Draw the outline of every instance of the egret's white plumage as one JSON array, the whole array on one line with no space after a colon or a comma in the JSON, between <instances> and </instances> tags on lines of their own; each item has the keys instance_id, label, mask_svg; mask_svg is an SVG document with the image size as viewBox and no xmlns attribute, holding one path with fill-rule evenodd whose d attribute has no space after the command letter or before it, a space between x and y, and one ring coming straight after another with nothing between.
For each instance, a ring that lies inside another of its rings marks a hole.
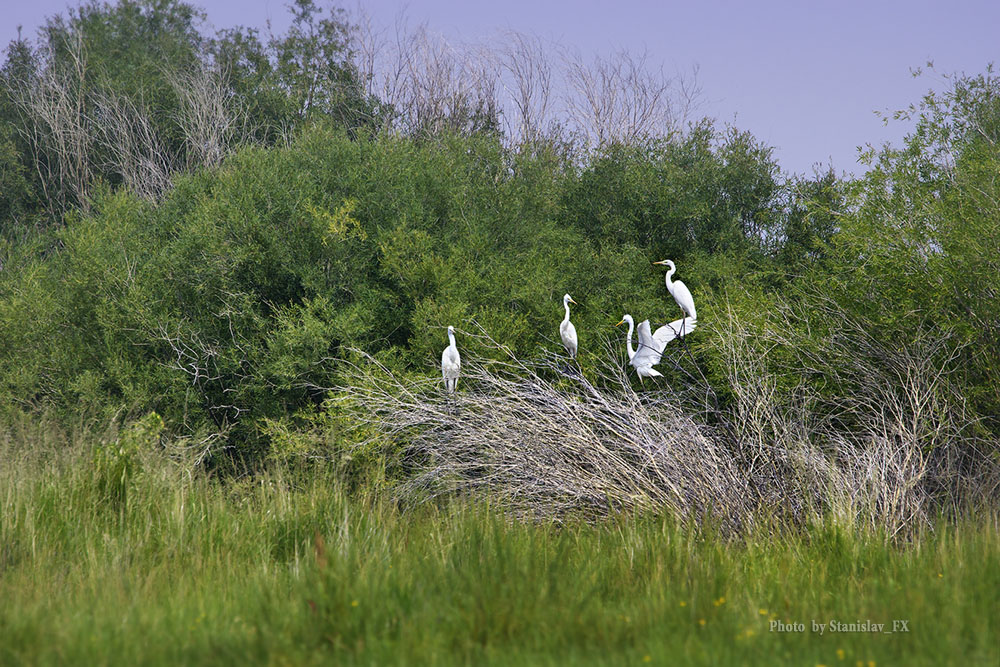
<instances>
[{"instance_id":1,"label":"egret's white plumage","mask_svg":"<svg viewBox=\"0 0 1000 667\"><path fill-rule=\"evenodd\" d=\"M445 383L445 387L448 392L455 392L458 380L460 374L461 360L456 344L453 326L448 326L448 335L450 344L444 349L441 359L442 375Z\"/></svg>"},{"instance_id":2,"label":"egret's white plumage","mask_svg":"<svg viewBox=\"0 0 1000 667\"><path fill-rule=\"evenodd\" d=\"M652 337L656 343L660 352L664 350L667 344L676 338L686 335L695 329L697 325L696 321L688 316L674 321L660 327L652 333Z\"/></svg>"},{"instance_id":3,"label":"egret's white plumage","mask_svg":"<svg viewBox=\"0 0 1000 667\"><path fill-rule=\"evenodd\" d=\"M633 349L632 337L635 327L633 318L627 313L618 324L628 323L627 348L630 364L635 368L640 380L645 377L659 377L663 375L653 368L661 360L661 350L653 338L650 329L649 320L644 320L638 327L639 350Z\"/></svg>"},{"instance_id":4,"label":"egret's white plumage","mask_svg":"<svg viewBox=\"0 0 1000 667\"><path fill-rule=\"evenodd\" d=\"M575 358L578 350L578 342L577 333L575 327L570 320L570 314L569 303L577 304L568 293L563 296L563 301L565 309L565 316L560 326L560 333L562 342L568 353L571 358Z\"/></svg>"},{"instance_id":5,"label":"egret's white plumage","mask_svg":"<svg viewBox=\"0 0 1000 667\"><path fill-rule=\"evenodd\" d=\"M674 262L670 260L663 260L653 263L667 266L668 270L665 276L665 283L668 290L680 307L691 321L691 323L696 323L697 317L694 302L690 291L682 281L672 281L672 277L676 270Z\"/></svg>"},{"instance_id":6,"label":"egret's white plumage","mask_svg":"<svg viewBox=\"0 0 1000 667\"><path fill-rule=\"evenodd\" d=\"M632 360L633 365L638 369L644 367L651 369L660 362L662 356L662 352L659 348L650 331L650 324L648 319L640 323L637 328L639 346ZM658 372L652 371L656 375L660 375Z\"/></svg>"}]
</instances>

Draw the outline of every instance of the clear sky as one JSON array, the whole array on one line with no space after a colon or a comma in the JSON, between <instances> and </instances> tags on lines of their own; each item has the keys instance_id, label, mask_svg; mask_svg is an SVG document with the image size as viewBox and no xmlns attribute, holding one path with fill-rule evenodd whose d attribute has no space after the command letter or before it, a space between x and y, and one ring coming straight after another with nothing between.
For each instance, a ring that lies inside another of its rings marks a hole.
<instances>
[{"instance_id":1,"label":"clear sky","mask_svg":"<svg viewBox=\"0 0 1000 667\"><path fill-rule=\"evenodd\" d=\"M861 172L856 162L857 145L898 143L908 127L897 122L885 127L874 112L904 108L932 87L941 87L940 75L911 78L910 70L933 60L937 72L981 73L990 62L1000 60L1000 0L771 0L614 0L490 0L368 0L360 3L379 25L390 26L404 10L410 24L422 23L451 39L478 40L508 27L578 48L583 53L605 53L621 47L647 49L652 59L662 62L668 72L697 66L704 99L701 113L750 131L773 148L783 170L811 174L814 163L832 164L838 172ZM222 28L240 24L262 26L270 19L279 33L289 24L283 0L191 0L206 10L211 27ZM67 0L0 0L0 37L5 43L15 36L18 23L31 36L47 16L76 4ZM353 9L356 0L345 0L344 7Z\"/></svg>"}]
</instances>

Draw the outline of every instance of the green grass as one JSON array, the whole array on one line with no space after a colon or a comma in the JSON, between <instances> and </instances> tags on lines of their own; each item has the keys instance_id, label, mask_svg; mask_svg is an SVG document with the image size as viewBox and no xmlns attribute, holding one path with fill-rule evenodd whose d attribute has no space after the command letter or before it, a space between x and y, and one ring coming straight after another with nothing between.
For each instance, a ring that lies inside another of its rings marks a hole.
<instances>
[{"instance_id":1,"label":"green grass","mask_svg":"<svg viewBox=\"0 0 1000 667\"><path fill-rule=\"evenodd\" d=\"M482 504L457 502L402 511L385 502L346 496L332 472L276 470L253 479L224 483L189 474L160 457L146 454L132 466L124 496L106 493L85 440L69 445L0 450L0 664L544 664L700 664L895 665L999 665L1000 532L996 515L937 526L904 545L823 525L799 532L762 527L735 541L664 518L623 517L600 525L524 523ZM811 621L908 621L909 633L884 634L811 632ZM770 632L770 620L805 623L806 632Z\"/></svg>"}]
</instances>

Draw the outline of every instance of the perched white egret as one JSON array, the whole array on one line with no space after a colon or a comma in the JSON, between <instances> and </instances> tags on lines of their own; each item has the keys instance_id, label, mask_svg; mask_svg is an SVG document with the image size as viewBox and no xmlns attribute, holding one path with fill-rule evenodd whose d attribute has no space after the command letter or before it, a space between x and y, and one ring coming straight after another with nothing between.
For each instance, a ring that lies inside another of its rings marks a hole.
<instances>
[{"instance_id":1,"label":"perched white egret","mask_svg":"<svg viewBox=\"0 0 1000 667\"><path fill-rule=\"evenodd\" d=\"M632 337L635 327L633 318L627 313L616 326L628 322L627 347L630 363L635 369L641 381L645 377L659 377L663 375L652 367L660 361L661 353L651 335L649 321L645 319L639 326L639 350L634 350L632 342Z\"/></svg>"},{"instance_id":2,"label":"perched white egret","mask_svg":"<svg viewBox=\"0 0 1000 667\"><path fill-rule=\"evenodd\" d=\"M670 260L663 260L653 263L660 265L665 265L669 268L665 276L665 282L667 289L692 323L696 322L697 316L693 299L691 293L685 284L681 281L672 281L672 276L676 270L674 262ZM682 335L688 331L683 331L678 335Z\"/></svg>"},{"instance_id":3,"label":"perched white egret","mask_svg":"<svg viewBox=\"0 0 1000 667\"><path fill-rule=\"evenodd\" d=\"M445 383L445 387L448 392L455 392L458 380L460 374L461 360L456 344L453 326L448 326L448 335L450 343L443 351L441 359L442 375Z\"/></svg>"},{"instance_id":4,"label":"perched white egret","mask_svg":"<svg viewBox=\"0 0 1000 667\"><path fill-rule=\"evenodd\" d=\"M570 358L575 358L578 350L578 339L575 327L570 320L570 314L569 303L576 303L567 292L563 297L563 301L565 309L565 316L560 326L560 333L562 342Z\"/></svg>"}]
</instances>

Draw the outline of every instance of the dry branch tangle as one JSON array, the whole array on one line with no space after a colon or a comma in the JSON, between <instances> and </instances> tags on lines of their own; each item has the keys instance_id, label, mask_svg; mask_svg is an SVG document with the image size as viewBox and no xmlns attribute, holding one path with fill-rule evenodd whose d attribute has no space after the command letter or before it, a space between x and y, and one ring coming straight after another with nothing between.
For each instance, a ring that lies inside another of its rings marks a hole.
<instances>
[{"instance_id":1,"label":"dry branch tangle","mask_svg":"<svg viewBox=\"0 0 1000 667\"><path fill-rule=\"evenodd\" d=\"M890 388L875 383L843 412L853 414L860 427L849 431L815 417L816 398L784 402L750 340L773 335L754 331L734 316L712 331L727 361L732 403L723 410L692 398L713 391L707 385L686 393L667 390L638 393L619 364L609 361L582 374L557 357L530 364L512 358L485 363L472 359L462 368L465 390L446 397L437 382L399 378L366 354L354 369L349 387L341 388L329 409L348 415L357 447L386 446L403 449L414 474L399 489L411 498L477 490L522 515L558 517L570 511L596 517L618 511L662 511L698 521L710 513L728 529L739 530L769 516L799 524L831 517L845 525L883 529L902 536L919 525L929 525L934 513L997 492L998 466L981 453L988 450L966 436L961 412L941 404L929 408L928 383L941 382L927 357L912 349L886 368L899 370L899 383ZM500 355L506 350L484 335ZM943 389L931 392L943 401Z\"/></svg>"}]
</instances>

